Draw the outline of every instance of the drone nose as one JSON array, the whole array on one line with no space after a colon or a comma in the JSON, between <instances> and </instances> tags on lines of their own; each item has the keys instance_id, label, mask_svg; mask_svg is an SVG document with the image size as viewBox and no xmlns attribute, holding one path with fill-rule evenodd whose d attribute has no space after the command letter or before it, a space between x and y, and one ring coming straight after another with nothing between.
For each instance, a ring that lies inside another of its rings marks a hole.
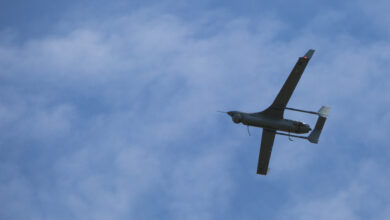
<instances>
[{"instance_id":1,"label":"drone nose","mask_svg":"<svg viewBox=\"0 0 390 220\"><path fill-rule=\"evenodd\" d=\"M229 115L232 116L234 115L234 112L230 111L226 113Z\"/></svg>"}]
</instances>

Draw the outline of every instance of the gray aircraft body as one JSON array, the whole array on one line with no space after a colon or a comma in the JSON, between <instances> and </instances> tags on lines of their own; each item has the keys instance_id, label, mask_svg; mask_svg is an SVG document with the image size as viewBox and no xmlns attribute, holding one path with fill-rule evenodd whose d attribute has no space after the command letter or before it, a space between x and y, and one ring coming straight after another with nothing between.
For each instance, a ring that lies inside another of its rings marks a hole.
<instances>
[{"instance_id":1,"label":"gray aircraft body","mask_svg":"<svg viewBox=\"0 0 390 220\"><path fill-rule=\"evenodd\" d=\"M234 123L241 123L244 125L263 128L259 157L258 161L257 174L266 175L267 173L274 140L276 134L299 138L307 139L312 143L318 143L319 138L329 112L330 108L323 105L318 112L302 110L293 108L286 107L289 100L295 88L314 52L314 50L309 50L304 56L299 58L293 69L271 106L262 112L252 113L246 113L238 111L230 111L226 113L232 118ZM313 131L309 125L299 121L290 120L284 118L284 110L290 110L319 115ZM304 134L310 132L309 136L300 136L291 134L291 133L300 134ZM277 132L279 131L289 132L287 133Z\"/></svg>"}]
</instances>

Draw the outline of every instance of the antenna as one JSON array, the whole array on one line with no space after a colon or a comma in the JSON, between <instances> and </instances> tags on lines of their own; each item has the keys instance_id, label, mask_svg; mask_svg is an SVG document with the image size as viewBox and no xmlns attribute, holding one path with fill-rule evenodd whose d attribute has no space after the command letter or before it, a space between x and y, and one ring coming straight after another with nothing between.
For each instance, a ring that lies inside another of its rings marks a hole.
<instances>
[{"instance_id":1,"label":"antenna","mask_svg":"<svg viewBox=\"0 0 390 220\"><path fill-rule=\"evenodd\" d=\"M228 113L226 112L217 110L219 111L216 112L223 113Z\"/></svg>"},{"instance_id":2,"label":"antenna","mask_svg":"<svg viewBox=\"0 0 390 220\"><path fill-rule=\"evenodd\" d=\"M289 129L288 137L289 141L293 141L293 140L290 135L290 131Z\"/></svg>"}]
</instances>

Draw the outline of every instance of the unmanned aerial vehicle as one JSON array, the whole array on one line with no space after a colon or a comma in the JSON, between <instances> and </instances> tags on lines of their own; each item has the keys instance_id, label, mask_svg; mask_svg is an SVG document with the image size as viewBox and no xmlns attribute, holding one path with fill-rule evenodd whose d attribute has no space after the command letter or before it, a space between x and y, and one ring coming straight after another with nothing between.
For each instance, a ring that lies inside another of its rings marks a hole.
<instances>
[{"instance_id":1,"label":"unmanned aerial vehicle","mask_svg":"<svg viewBox=\"0 0 390 220\"><path fill-rule=\"evenodd\" d=\"M237 111L233 111L225 112L231 117L233 122L238 124L241 123L244 125L251 126L263 128L259 157L258 161L257 174L263 175L267 175L275 135L284 135L289 137L289 140L292 137L306 139L312 143L318 143L320 135L328 115L330 108L323 105L318 112L297 109L287 107L290 98L308 63L314 54L314 50L310 49L304 56L299 58L293 69L287 79L274 101L268 108L261 112L253 113L248 113ZM312 130L309 125L299 121L296 121L284 118L284 110L289 110L312 114L319 115L314 129ZM290 133L301 134L310 133L308 136L304 136L294 135Z\"/></svg>"}]
</instances>

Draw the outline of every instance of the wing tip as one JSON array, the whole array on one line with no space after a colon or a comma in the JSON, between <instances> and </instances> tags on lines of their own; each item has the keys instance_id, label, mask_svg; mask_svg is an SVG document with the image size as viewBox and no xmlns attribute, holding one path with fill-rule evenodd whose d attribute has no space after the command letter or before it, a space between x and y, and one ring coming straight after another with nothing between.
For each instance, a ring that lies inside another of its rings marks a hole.
<instances>
[{"instance_id":1,"label":"wing tip","mask_svg":"<svg viewBox=\"0 0 390 220\"><path fill-rule=\"evenodd\" d=\"M266 176L267 174L267 172L259 172L258 170L257 174L260 175Z\"/></svg>"},{"instance_id":2,"label":"wing tip","mask_svg":"<svg viewBox=\"0 0 390 220\"><path fill-rule=\"evenodd\" d=\"M309 49L304 56L304 58L308 59L312 59L311 58L313 55L315 51L314 49Z\"/></svg>"},{"instance_id":3,"label":"wing tip","mask_svg":"<svg viewBox=\"0 0 390 220\"><path fill-rule=\"evenodd\" d=\"M271 169L268 168L258 168L257 173L258 175L262 175L266 176L267 175L269 170Z\"/></svg>"}]
</instances>

